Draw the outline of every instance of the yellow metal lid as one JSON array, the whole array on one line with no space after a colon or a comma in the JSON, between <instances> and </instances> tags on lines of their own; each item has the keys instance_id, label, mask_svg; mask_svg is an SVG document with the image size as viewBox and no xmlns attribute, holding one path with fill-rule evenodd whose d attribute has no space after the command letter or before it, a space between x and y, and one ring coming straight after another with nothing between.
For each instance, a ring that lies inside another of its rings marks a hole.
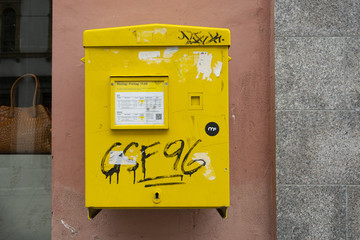
<instances>
[{"instance_id":1,"label":"yellow metal lid","mask_svg":"<svg viewBox=\"0 0 360 240\"><path fill-rule=\"evenodd\" d=\"M160 24L149 24L145 25L139 25L122 27L108 28L88 30L84 31L83 42L83 47L120 46L230 46L230 30L225 28L217 28L199 27L178 25Z\"/></svg>"}]
</instances>

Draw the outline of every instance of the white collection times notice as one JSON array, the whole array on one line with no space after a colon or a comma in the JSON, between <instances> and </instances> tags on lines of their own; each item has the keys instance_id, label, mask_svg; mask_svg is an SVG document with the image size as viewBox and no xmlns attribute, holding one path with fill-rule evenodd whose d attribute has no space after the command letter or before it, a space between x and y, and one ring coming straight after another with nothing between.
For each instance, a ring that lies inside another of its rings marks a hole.
<instances>
[{"instance_id":1,"label":"white collection times notice","mask_svg":"<svg viewBox=\"0 0 360 240\"><path fill-rule=\"evenodd\" d=\"M144 124L149 125L164 125L164 92L115 92L115 125L140 125Z\"/></svg>"}]
</instances>

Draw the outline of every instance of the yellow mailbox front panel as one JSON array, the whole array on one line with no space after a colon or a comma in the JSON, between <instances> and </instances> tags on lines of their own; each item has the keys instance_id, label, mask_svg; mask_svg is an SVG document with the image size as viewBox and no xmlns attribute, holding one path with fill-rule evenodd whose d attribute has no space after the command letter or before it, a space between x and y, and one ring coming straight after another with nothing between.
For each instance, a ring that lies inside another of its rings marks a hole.
<instances>
[{"instance_id":1,"label":"yellow mailbox front panel","mask_svg":"<svg viewBox=\"0 0 360 240\"><path fill-rule=\"evenodd\" d=\"M229 207L229 127L228 104L228 48L230 44L230 32L226 29L209 28L156 24L84 31L85 63L85 117L86 173L86 205L89 209L118 208L224 208Z\"/></svg>"}]
</instances>

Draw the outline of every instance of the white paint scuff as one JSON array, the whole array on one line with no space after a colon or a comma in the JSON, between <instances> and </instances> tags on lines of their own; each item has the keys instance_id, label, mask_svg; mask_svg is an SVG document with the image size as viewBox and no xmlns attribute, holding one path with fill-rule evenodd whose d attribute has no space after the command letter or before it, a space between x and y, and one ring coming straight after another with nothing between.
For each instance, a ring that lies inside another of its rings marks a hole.
<instances>
[{"instance_id":1,"label":"white paint scuff","mask_svg":"<svg viewBox=\"0 0 360 240\"><path fill-rule=\"evenodd\" d=\"M194 153L195 158L191 158L195 161L198 160L202 159L201 160L205 161L205 167L206 169L203 175L209 180L214 180L216 177L213 167L211 165L211 160L207 153L203 152L204 153Z\"/></svg>"},{"instance_id":2,"label":"white paint scuff","mask_svg":"<svg viewBox=\"0 0 360 240\"><path fill-rule=\"evenodd\" d=\"M136 159L134 156L132 161L131 159L130 161L129 157L125 156L123 152L124 151L110 151L109 164L122 165L136 165Z\"/></svg>"},{"instance_id":3,"label":"white paint scuff","mask_svg":"<svg viewBox=\"0 0 360 240\"><path fill-rule=\"evenodd\" d=\"M148 51L144 52L139 52L138 57L141 60L148 60L153 58L160 57L160 51Z\"/></svg>"},{"instance_id":4,"label":"white paint scuff","mask_svg":"<svg viewBox=\"0 0 360 240\"><path fill-rule=\"evenodd\" d=\"M167 29L165 28L158 28L154 29L153 33L155 34L159 33L163 35L165 35L167 33Z\"/></svg>"},{"instance_id":5,"label":"white paint scuff","mask_svg":"<svg viewBox=\"0 0 360 240\"><path fill-rule=\"evenodd\" d=\"M152 41L155 35L158 36L159 34L164 35L166 35L167 31L167 29L165 28L155 28L154 30L150 30L137 32L135 30L137 39L138 42L147 42Z\"/></svg>"},{"instance_id":6,"label":"white paint scuff","mask_svg":"<svg viewBox=\"0 0 360 240\"><path fill-rule=\"evenodd\" d=\"M213 71L216 76L217 77L221 76L220 75L223 63L221 61L217 61L217 63L216 63L214 68L213 66Z\"/></svg>"},{"instance_id":7,"label":"white paint scuff","mask_svg":"<svg viewBox=\"0 0 360 240\"><path fill-rule=\"evenodd\" d=\"M199 57L197 65L197 69L198 73L196 77L198 79L201 73L202 75L203 73L203 80L207 80L212 81L211 77L210 79L210 75L212 72L211 64L212 60L212 56L213 57L211 53L209 55L208 52L194 52L194 54L199 54Z\"/></svg>"},{"instance_id":8,"label":"white paint scuff","mask_svg":"<svg viewBox=\"0 0 360 240\"><path fill-rule=\"evenodd\" d=\"M76 229L75 228L71 226L63 220L61 218L61 223L63 224L65 228L69 229L71 231L72 235L76 235L77 233Z\"/></svg>"},{"instance_id":9,"label":"white paint scuff","mask_svg":"<svg viewBox=\"0 0 360 240\"><path fill-rule=\"evenodd\" d=\"M178 51L178 47L169 47L165 49L163 54L163 58L161 58L161 54L160 51L155 51L139 52L138 57L140 60L145 61L149 64L156 63L158 64L162 62L162 61L166 62L170 62L172 60L170 59L173 55L173 54L177 52Z\"/></svg>"},{"instance_id":10,"label":"white paint scuff","mask_svg":"<svg viewBox=\"0 0 360 240\"><path fill-rule=\"evenodd\" d=\"M164 50L164 54L163 57L166 58L171 58L175 52L176 53L178 51L178 47L168 47Z\"/></svg>"}]
</instances>

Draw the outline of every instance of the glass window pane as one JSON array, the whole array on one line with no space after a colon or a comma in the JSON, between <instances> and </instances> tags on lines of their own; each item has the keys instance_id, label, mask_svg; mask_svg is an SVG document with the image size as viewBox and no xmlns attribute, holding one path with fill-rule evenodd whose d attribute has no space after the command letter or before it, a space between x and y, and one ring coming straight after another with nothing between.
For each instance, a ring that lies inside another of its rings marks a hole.
<instances>
[{"instance_id":1,"label":"glass window pane","mask_svg":"<svg viewBox=\"0 0 360 240\"><path fill-rule=\"evenodd\" d=\"M15 50L15 46L16 26L16 14L14 9L10 8L6 8L3 12L2 14L1 35L1 46L2 52L14 52Z\"/></svg>"},{"instance_id":2,"label":"glass window pane","mask_svg":"<svg viewBox=\"0 0 360 240\"><path fill-rule=\"evenodd\" d=\"M0 120L0 207L3 211L0 217L0 239L51 239L51 234L51 104L51 30L52 22L51 0L0 0Z\"/></svg>"}]
</instances>

